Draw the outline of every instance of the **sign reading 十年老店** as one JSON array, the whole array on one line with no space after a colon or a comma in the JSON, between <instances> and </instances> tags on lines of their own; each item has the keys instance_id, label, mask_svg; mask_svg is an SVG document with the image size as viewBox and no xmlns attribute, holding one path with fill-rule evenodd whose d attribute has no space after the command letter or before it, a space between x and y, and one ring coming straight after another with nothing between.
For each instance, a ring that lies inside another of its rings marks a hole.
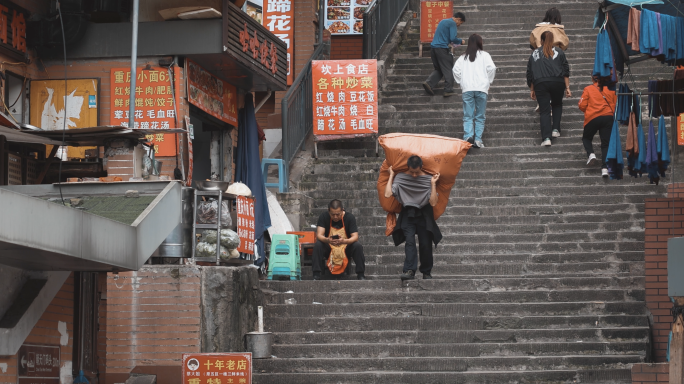
<instances>
[{"instance_id":1,"label":"sign reading \u5341\u5e74\u8001\u5e97","mask_svg":"<svg viewBox=\"0 0 684 384\"><path fill-rule=\"evenodd\" d=\"M237 126L238 122L237 111L237 91L236 87L212 75L192 60L186 59L187 67L187 71L188 101L209 114L227 123Z\"/></svg>"},{"instance_id":2,"label":"sign reading \u5341\u5e74\u8001\u5e97","mask_svg":"<svg viewBox=\"0 0 684 384\"><path fill-rule=\"evenodd\" d=\"M168 68L160 67L153 67L146 69L141 67L136 70L137 74L135 97L135 129L141 129L148 130L177 128L176 121L176 113L180 91L178 67L173 69L174 78L172 83ZM110 95L110 124L128 127L130 106L130 68L113 68L111 72ZM157 156L176 156L176 134L169 134L159 133L146 135L147 140L152 144ZM176 85L172 91L172 84Z\"/></svg>"},{"instance_id":3,"label":"sign reading \u5341\u5e74\u8001\u5e97","mask_svg":"<svg viewBox=\"0 0 684 384\"><path fill-rule=\"evenodd\" d=\"M289 85L293 84L294 75L292 68L292 61L294 57L294 7L291 0L264 0L264 11L263 24L280 39L287 44L287 62L288 66L287 83Z\"/></svg>"},{"instance_id":4,"label":"sign reading \u5341\u5e74\u8001\u5e97","mask_svg":"<svg viewBox=\"0 0 684 384\"><path fill-rule=\"evenodd\" d=\"M313 131L315 135L350 134L369 134L378 132L377 70L377 60L326 60L326 61L312 61L313 107Z\"/></svg>"},{"instance_id":5,"label":"sign reading \u5341\u5e74\u8001\u5e97","mask_svg":"<svg viewBox=\"0 0 684 384\"><path fill-rule=\"evenodd\" d=\"M29 18L29 12L10 1L2 0L0 3L0 53L5 54L18 60L27 61L27 46L26 42L27 26L27 22Z\"/></svg>"},{"instance_id":6,"label":"sign reading \u5341\u5e74\u8001\u5e97","mask_svg":"<svg viewBox=\"0 0 684 384\"><path fill-rule=\"evenodd\" d=\"M255 230L255 215L254 211L255 207L255 198L253 197L238 196L236 204L237 208L237 215L238 223L237 227L240 240L240 244L237 249L240 253L254 254Z\"/></svg>"},{"instance_id":7,"label":"sign reading \u5341\u5e74\u8001\u5e97","mask_svg":"<svg viewBox=\"0 0 684 384\"><path fill-rule=\"evenodd\" d=\"M441 20L447 19L453 16L453 1L421 1L421 17L420 40L423 43L432 42L437 26Z\"/></svg>"},{"instance_id":8,"label":"sign reading \u5341\u5e74\u8001\u5e97","mask_svg":"<svg viewBox=\"0 0 684 384\"><path fill-rule=\"evenodd\" d=\"M194 354L183 354L182 365L182 384L252 384L252 357L251 353L196 353Z\"/></svg>"}]
</instances>

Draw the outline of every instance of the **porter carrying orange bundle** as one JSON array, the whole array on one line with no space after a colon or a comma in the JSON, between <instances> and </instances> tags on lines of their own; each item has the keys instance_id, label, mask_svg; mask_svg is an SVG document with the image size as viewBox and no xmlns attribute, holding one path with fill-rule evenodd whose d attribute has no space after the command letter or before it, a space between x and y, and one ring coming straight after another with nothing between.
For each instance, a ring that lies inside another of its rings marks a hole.
<instances>
[{"instance_id":1,"label":"porter carrying orange bundle","mask_svg":"<svg viewBox=\"0 0 684 384\"><path fill-rule=\"evenodd\" d=\"M392 235L396 246L406 241L406 257L401 280L413 279L418 266L418 255L415 238L417 234L420 246L420 269L424 279L430 279L432 266L432 243L438 244L442 236L435 221L443 214L448 203L448 199L463 160L471 144L462 140L434 135L424 135L395 133L381 136L379 141L386 154L386 158L381 167L377 186L380 202L384 210L388 212L386 236Z\"/></svg>"}]
</instances>

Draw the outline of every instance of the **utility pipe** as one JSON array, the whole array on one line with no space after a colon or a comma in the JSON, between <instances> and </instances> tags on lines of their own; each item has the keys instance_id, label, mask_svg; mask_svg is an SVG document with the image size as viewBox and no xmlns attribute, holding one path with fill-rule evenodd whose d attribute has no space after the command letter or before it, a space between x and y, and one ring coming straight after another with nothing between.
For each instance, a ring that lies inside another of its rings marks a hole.
<instances>
[{"instance_id":1,"label":"utility pipe","mask_svg":"<svg viewBox=\"0 0 684 384\"><path fill-rule=\"evenodd\" d=\"M132 15L131 22L132 20L132 40L131 63L131 73L129 105L129 120L128 124L130 129L135 128L135 102L136 88L137 72L136 74L137 66L137 57L138 33L139 0L133 0Z\"/></svg>"}]
</instances>

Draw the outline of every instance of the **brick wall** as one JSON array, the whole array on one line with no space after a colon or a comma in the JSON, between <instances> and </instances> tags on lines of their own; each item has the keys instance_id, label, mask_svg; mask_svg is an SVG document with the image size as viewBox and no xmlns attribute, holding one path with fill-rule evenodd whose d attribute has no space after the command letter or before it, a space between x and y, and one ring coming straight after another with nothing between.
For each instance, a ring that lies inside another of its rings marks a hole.
<instances>
[{"instance_id":1,"label":"brick wall","mask_svg":"<svg viewBox=\"0 0 684 384\"><path fill-rule=\"evenodd\" d=\"M668 339L672 324L672 318L670 311L672 304L668 295L667 284L667 240L672 237L679 237L684 236L684 215L681 210L684 206L684 199L677 197L673 198L661 198L645 199L645 252L646 290L646 303L653 317L652 329L654 361L659 362L665 362Z\"/></svg>"},{"instance_id":2,"label":"brick wall","mask_svg":"<svg viewBox=\"0 0 684 384\"><path fill-rule=\"evenodd\" d=\"M669 383L669 363L657 364L649 364L642 363L638 364L634 364L632 368L632 384L646 384L665 383Z\"/></svg>"},{"instance_id":3,"label":"brick wall","mask_svg":"<svg viewBox=\"0 0 684 384\"><path fill-rule=\"evenodd\" d=\"M160 375L168 373L170 377L158 377L157 382L168 384L180 383L180 363L182 353L191 353L200 352L200 268L171 266L146 266L138 271L107 275L107 298L105 306L106 319L104 369L101 373L101 383L111 384L124 382L132 370L154 372Z\"/></svg>"},{"instance_id":4,"label":"brick wall","mask_svg":"<svg viewBox=\"0 0 684 384\"><path fill-rule=\"evenodd\" d=\"M358 36L353 35L347 36L344 35L340 36L331 36L331 54L330 56L331 60L358 59L362 59L363 53L363 43L362 36L358 35Z\"/></svg>"},{"instance_id":5,"label":"brick wall","mask_svg":"<svg viewBox=\"0 0 684 384\"><path fill-rule=\"evenodd\" d=\"M24 344L44 345L59 345L61 357L61 367L63 378L62 383L71 383L72 363L73 349L72 351L73 341L74 285L73 273L72 273L54 298L32 330L24 342ZM0 356L0 384L13 384L17 383L17 355L11 356ZM58 330L60 322L66 323L66 331L68 335L67 343L60 346L62 336ZM7 364L7 369L3 372L4 364Z\"/></svg>"}]
</instances>

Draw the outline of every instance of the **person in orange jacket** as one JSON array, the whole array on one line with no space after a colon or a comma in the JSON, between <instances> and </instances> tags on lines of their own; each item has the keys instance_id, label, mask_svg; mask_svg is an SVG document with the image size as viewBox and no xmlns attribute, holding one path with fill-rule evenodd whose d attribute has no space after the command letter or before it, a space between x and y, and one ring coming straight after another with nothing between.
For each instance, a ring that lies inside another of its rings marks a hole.
<instances>
[{"instance_id":1,"label":"person in orange jacket","mask_svg":"<svg viewBox=\"0 0 684 384\"><path fill-rule=\"evenodd\" d=\"M606 86L596 77L592 77L593 84L584 88L583 93L579 101L578 107L585 115L583 136L582 138L583 144L588 156L587 165L593 165L597 160L592 143L593 138L598 131L601 140L602 160L602 177L608 177L608 171L606 163L606 158L611 135L617 98L615 91L612 91Z\"/></svg>"}]
</instances>

